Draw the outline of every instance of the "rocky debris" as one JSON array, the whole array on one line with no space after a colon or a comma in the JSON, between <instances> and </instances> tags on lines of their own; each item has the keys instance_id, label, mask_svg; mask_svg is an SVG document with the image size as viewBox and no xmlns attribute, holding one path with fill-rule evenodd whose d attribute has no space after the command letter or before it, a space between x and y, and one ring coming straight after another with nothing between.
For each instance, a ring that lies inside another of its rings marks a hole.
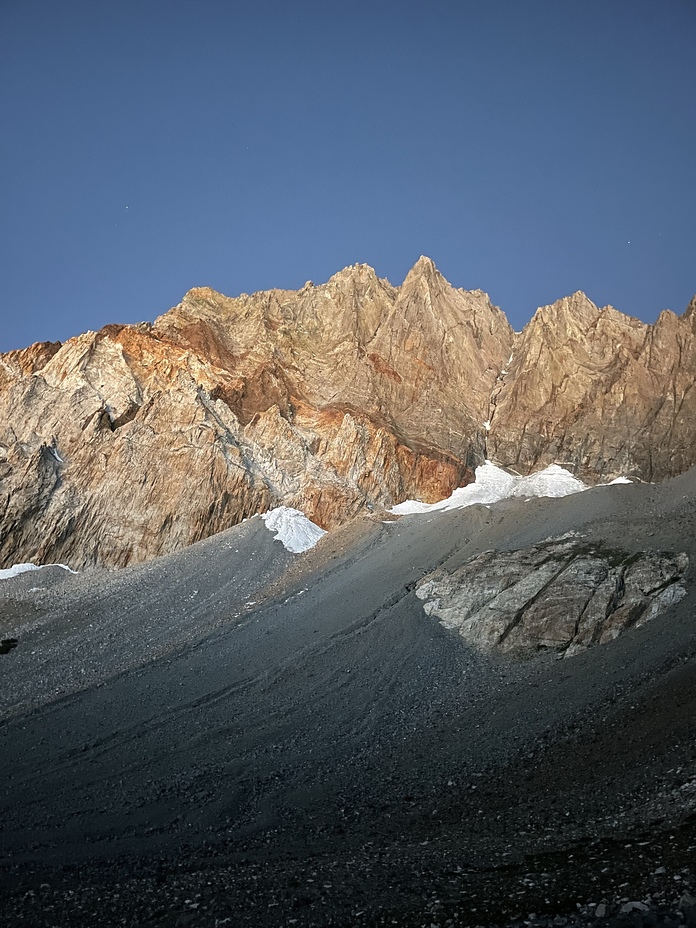
<instances>
[{"instance_id":1,"label":"rocky debris","mask_svg":"<svg viewBox=\"0 0 696 928\"><path fill-rule=\"evenodd\" d=\"M406 928L451 928L461 924L488 928L696 928L693 873L689 868L646 874L642 885L650 888L638 898L629 894L638 885L626 861L633 847L629 844L622 857L601 860L606 866L596 873L580 847L566 860L549 854L539 870L533 857L517 865L504 864L487 868L462 866L456 853L444 851L441 868L426 848L419 857L394 849L378 856L367 847L362 853L337 854L321 859L291 861L279 859L272 867L241 857L232 866L219 849L212 849L202 858L183 849L173 860L159 859L97 867L70 868L47 883L40 874L17 881L10 876L4 900L5 923L9 926L30 924L36 928L77 928L89 920L109 928L126 923L165 928L172 926L251 925L260 928L294 925L305 928L402 926ZM380 885L380 903L366 895L362 886ZM408 908L399 903L405 893L409 900Z\"/></svg>"},{"instance_id":2,"label":"rocky debris","mask_svg":"<svg viewBox=\"0 0 696 928\"><path fill-rule=\"evenodd\" d=\"M596 644L602 644L614 639L631 626L644 624L687 595L681 581L688 566L686 554L652 553L629 553L584 543L579 537L549 541L526 549L514 551L487 551L471 558L455 571L439 569L426 577L416 588L416 594L424 603L425 613L438 617L445 627L457 630L468 643L481 650L526 653L543 650L556 651L567 657Z\"/></svg>"},{"instance_id":3,"label":"rocky debris","mask_svg":"<svg viewBox=\"0 0 696 928\"><path fill-rule=\"evenodd\" d=\"M18 639L14 638L8 638L0 640L0 654L6 654L16 647L18 643Z\"/></svg>"},{"instance_id":4,"label":"rocky debris","mask_svg":"<svg viewBox=\"0 0 696 928\"><path fill-rule=\"evenodd\" d=\"M565 500L505 503L497 512L482 506L384 525L360 520L331 533L306 555L295 556L274 542L259 517L159 562L123 570L60 574L60 584L32 593L38 579L24 573L3 585L19 622L23 602L63 614L26 616L15 651L0 658L8 697L31 681L50 696L0 724L3 781L0 875L3 891L3 927L64 928L88 925L311 926L499 926L541 928L691 925L682 897L694 894L696 766L696 668L693 611L687 598L668 616L574 661L489 659L424 617L411 590L426 569L459 564L486 549L572 543L600 549L641 544L643 524L661 527L660 550L695 550L693 474L660 486L617 487ZM620 913L632 901L649 907Z\"/></svg>"}]
</instances>

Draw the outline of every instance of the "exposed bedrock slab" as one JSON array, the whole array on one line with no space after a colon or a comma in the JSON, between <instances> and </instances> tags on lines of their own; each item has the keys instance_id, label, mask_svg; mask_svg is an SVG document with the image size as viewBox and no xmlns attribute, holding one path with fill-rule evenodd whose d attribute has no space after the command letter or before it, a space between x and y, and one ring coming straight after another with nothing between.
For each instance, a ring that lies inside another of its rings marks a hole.
<instances>
[{"instance_id":1,"label":"exposed bedrock slab","mask_svg":"<svg viewBox=\"0 0 696 928\"><path fill-rule=\"evenodd\" d=\"M518 653L553 650L569 656L589 646L610 641L632 626L642 624L663 612L687 594L681 581L688 566L686 554L662 553L628 553L585 543L580 537L546 542L527 549L509 552L488 551L472 558L452 573L441 569L425 577L416 590L427 614L437 616L444 626L457 630L467 642L479 649Z\"/></svg>"}]
</instances>

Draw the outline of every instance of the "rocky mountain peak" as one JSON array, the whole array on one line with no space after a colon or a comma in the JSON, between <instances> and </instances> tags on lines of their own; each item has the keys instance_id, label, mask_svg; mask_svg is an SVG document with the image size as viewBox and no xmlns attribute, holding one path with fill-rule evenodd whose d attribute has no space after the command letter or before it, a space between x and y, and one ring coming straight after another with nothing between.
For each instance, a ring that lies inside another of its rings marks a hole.
<instances>
[{"instance_id":1,"label":"rocky mountain peak","mask_svg":"<svg viewBox=\"0 0 696 928\"><path fill-rule=\"evenodd\" d=\"M419 258L407 274L403 281L402 288L407 289L420 282L424 282L429 288L442 289L444 286L449 287L450 285L440 273L432 259L426 256L420 256Z\"/></svg>"},{"instance_id":2,"label":"rocky mountain peak","mask_svg":"<svg viewBox=\"0 0 696 928\"><path fill-rule=\"evenodd\" d=\"M536 324L541 324L547 327L555 328L559 327L584 328L595 322L600 311L596 304L582 291L575 292L558 300L551 304L538 308L526 329L533 329Z\"/></svg>"},{"instance_id":3,"label":"rocky mountain peak","mask_svg":"<svg viewBox=\"0 0 696 928\"><path fill-rule=\"evenodd\" d=\"M429 256L421 255L412 267L408 273L406 279L411 275L418 276L425 274L434 274L439 272L434 262Z\"/></svg>"},{"instance_id":4,"label":"rocky mountain peak","mask_svg":"<svg viewBox=\"0 0 696 928\"><path fill-rule=\"evenodd\" d=\"M357 264L347 266L332 276L326 285L347 283L353 285L357 284L376 283L379 279L374 269L369 265L362 263L355 263Z\"/></svg>"},{"instance_id":5,"label":"rocky mountain peak","mask_svg":"<svg viewBox=\"0 0 696 928\"><path fill-rule=\"evenodd\" d=\"M181 303L188 303L205 301L215 303L225 299L224 295L210 287L204 286L191 288L184 296Z\"/></svg>"},{"instance_id":6,"label":"rocky mountain peak","mask_svg":"<svg viewBox=\"0 0 696 928\"><path fill-rule=\"evenodd\" d=\"M671 314L651 328L609 307L600 309L581 291L540 309L519 336L484 292L452 288L429 258L422 256L397 288L362 263L347 267L322 284L229 298L208 287L196 287L151 326L109 326L59 344L44 344L0 357L0 548L0 564L36 558L67 563L121 565L171 551L280 503L301 510L325 528L413 497L432 503L473 478L473 469L487 458L525 473L558 461L589 482L623 473L651 480L683 471L696 462L696 348L693 327L696 299L680 319Z\"/></svg>"},{"instance_id":7,"label":"rocky mountain peak","mask_svg":"<svg viewBox=\"0 0 696 928\"><path fill-rule=\"evenodd\" d=\"M696 295L694 295L687 306L683 314L682 319L689 324L692 330L696 330Z\"/></svg>"}]
</instances>

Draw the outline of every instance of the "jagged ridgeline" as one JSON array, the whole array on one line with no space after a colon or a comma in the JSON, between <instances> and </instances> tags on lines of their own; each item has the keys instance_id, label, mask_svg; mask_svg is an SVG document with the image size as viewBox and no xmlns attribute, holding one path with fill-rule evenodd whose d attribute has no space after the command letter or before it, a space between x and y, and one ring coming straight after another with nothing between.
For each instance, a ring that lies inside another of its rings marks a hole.
<instances>
[{"instance_id":1,"label":"jagged ridgeline","mask_svg":"<svg viewBox=\"0 0 696 928\"><path fill-rule=\"evenodd\" d=\"M308 282L300 291L275 290L230 298L204 287L191 290L181 303L151 324L115 325L60 343L44 343L0 356L0 567L25 559L118 566L168 553L281 503L301 510L326 529L362 513L415 497L432 503L473 478L474 467L488 458L526 474L556 461L589 482L625 474L653 481L689 469L696 457L696 395L695 300L681 318L666 310L652 327L608 307L599 309L581 292L539 310L519 335L484 292L452 288L428 258L421 258L397 288L363 264L346 268L318 287Z\"/></svg>"}]
</instances>

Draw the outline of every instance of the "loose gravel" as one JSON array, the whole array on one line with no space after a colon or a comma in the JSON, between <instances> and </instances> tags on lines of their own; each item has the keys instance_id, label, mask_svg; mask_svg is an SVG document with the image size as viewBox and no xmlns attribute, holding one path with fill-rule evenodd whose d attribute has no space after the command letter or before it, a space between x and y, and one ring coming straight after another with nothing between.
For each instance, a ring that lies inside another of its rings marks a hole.
<instances>
[{"instance_id":1,"label":"loose gravel","mask_svg":"<svg viewBox=\"0 0 696 928\"><path fill-rule=\"evenodd\" d=\"M102 571L76 577L16 578L0 588L3 638L16 638L17 646L1 656L3 721L0 727L2 925L47 926L361 926L687 926L695 925L696 717L696 631L693 577L686 574L687 598L643 627L564 662L545 654L523 662L480 655L423 611L413 586L438 565L453 569L480 550L520 548L571 531L630 550L685 550L695 562L696 479L689 475L658 487L613 487L557 501L536 500L355 526L327 538L305 555L289 556L256 519L170 558L117 573Z\"/></svg>"}]
</instances>

